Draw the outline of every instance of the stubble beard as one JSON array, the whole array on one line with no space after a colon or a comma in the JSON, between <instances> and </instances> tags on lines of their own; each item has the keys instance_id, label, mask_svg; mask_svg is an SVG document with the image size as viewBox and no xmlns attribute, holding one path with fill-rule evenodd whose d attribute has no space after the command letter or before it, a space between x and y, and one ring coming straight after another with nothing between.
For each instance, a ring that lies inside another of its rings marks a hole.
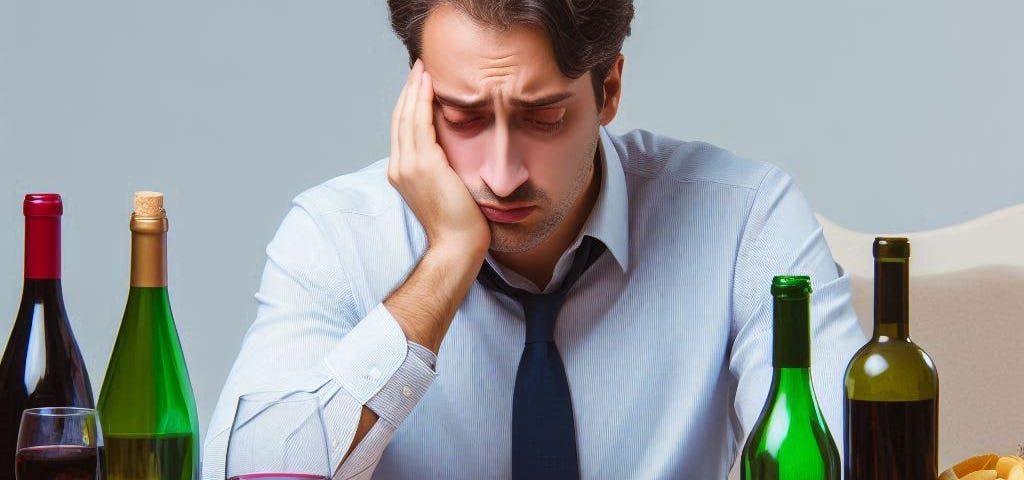
<instances>
[{"instance_id":1,"label":"stubble beard","mask_svg":"<svg viewBox=\"0 0 1024 480\"><path fill-rule=\"evenodd\" d=\"M491 233L491 241L490 250L499 253L523 253L532 250L548 239L562 223L587 186L587 182L595 166L597 147L599 137L595 136L581 154L585 156L588 161L582 160L568 193L553 205L548 195L543 191L537 191L533 198L542 210L551 212L538 221L536 225L530 226L515 224L502 224L494 222L488 222Z\"/></svg>"}]
</instances>

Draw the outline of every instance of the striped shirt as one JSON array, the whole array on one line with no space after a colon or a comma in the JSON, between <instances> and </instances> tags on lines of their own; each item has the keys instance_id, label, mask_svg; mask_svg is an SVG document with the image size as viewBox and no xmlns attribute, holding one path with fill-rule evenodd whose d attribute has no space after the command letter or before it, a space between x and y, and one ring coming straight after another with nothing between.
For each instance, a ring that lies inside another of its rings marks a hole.
<instances>
[{"instance_id":1,"label":"striped shirt","mask_svg":"<svg viewBox=\"0 0 1024 480\"><path fill-rule=\"evenodd\" d=\"M810 274L815 290L812 299L812 374L819 402L838 447L842 445L842 377L848 360L865 339L852 309L849 278L834 262L813 212L788 175L768 164L747 160L705 143L684 142L638 130L616 137L600 129L601 192L578 238L559 260L550 286L561 283L583 234L599 239L609 248L572 287L553 334L564 361L572 397L582 478L588 479L725 478L765 402L772 375L772 276L779 274ZM509 477L511 416L514 380L524 341L523 311L514 300L474 284L458 310L438 355L410 342L381 302L403 281L426 249L425 231L386 179L386 158L362 170L330 180L299 195L267 249L268 259L257 296L259 308L213 414L205 446L203 479L223 480L226 446L238 396L254 391L314 392L322 401L334 478L429 479L500 479ZM364 405L381 418L342 464ZM487 259L511 285L538 292L531 282Z\"/></svg>"}]
</instances>

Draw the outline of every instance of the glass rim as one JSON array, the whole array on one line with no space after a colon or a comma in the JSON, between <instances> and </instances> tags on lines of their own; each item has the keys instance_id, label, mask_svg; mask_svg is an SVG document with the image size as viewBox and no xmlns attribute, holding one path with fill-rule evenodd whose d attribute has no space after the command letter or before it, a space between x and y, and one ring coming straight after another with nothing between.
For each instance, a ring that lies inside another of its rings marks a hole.
<instances>
[{"instance_id":1,"label":"glass rim","mask_svg":"<svg viewBox=\"0 0 1024 480\"><path fill-rule=\"evenodd\" d=\"M98 411L92 408L74 407L37 407L23 410L23 416L30 415L44 417L66 417L81 416L98 415Z\"/></svg>"}]
</instances>

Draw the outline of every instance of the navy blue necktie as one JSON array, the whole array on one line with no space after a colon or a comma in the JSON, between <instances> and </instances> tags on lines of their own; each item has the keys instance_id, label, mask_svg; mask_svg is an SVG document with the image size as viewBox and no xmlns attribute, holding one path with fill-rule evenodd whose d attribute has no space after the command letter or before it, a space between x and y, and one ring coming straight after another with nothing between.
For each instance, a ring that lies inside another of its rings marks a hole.
<instances>
[{"instance_id":1,"label":"navy blue necktie","mask_svg":"<svg viewBox=\"0 0 1024 480\"><path fill-rule=\"evenodd\" d=\"M554 325L568 292L579 277L605 250L604 244L588 235L583 240L575 253L571 268L559 289L547 294L534 294L508 286L486 261L478 278L482 285L501 292L519 301L524 310L526 325L525 345L519 364L515 382L513 401L511 441L511 479L516 480L553 480L576 479L580 477L574 418L570 393L563 362L553 339Z\"/></svg>"}]
</instances>

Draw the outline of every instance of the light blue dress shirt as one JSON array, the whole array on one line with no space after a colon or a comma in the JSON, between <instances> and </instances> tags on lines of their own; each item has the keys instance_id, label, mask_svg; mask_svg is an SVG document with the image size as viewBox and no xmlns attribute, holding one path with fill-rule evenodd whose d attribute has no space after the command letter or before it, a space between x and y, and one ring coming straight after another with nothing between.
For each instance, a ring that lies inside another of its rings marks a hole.
<instances>
[{"instance_id":1,"label":"light blue dress shirt","mask_svg":"<svg viewBox=\"0 0 1024 480\"><path fill-rule=\"evenodd\" d=\"M842 377L849 358L866 341L852 308L849 277L835 264L813 212L788 175L768 164L743 159L710 144L680 141L642 131L616 136L600 129L601 192L579 238L561 257L550 286L542 289L488 259L511 285L535 291L559 285L583 234L599 238L609 249L571 289L556 326L555 339L564 361L573 401L583 479L724 479L763 407L772 375L772 276L779 274L804 274L812 277L812 373L817 396L837 445L842 450ZM267 250L268 260L257 297L259 310L226 383L209 428L204 458L203 479L223 480L226 445L238 396L253 391L314 392L322 400L335 478L427 479L507 479L513 386L524 338L523 312L515 301L474 284L458 311L438 355L410 342L381 302L403 281L426 249L423 228L386 179L386 159L357 172L336 178L300 194ZM381 418L342 465L364 404Z\"/></svg>"}]
</instances>

